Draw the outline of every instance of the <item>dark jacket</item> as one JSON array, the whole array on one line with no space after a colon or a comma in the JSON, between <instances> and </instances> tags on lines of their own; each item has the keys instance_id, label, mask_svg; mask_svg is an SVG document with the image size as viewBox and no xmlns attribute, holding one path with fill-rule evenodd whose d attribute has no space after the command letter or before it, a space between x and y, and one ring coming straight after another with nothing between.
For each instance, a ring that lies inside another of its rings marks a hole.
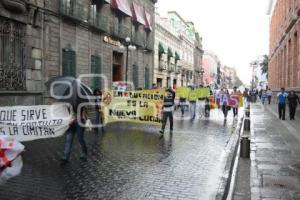
<instances>
[{"instance_id":1,"label":"dark jacket","mask_svg":"<svg viewBox=\"0 0 300 200\"><path fill-rule=\"evenodd\" d=\"M171 96L169 96L165 95L163 105L163 107L171 107L175 104L174 100L175 102L175 92L173 90L169 89L167 91L171 93Z\"/></svg>"},{"instance_id":2,"label":"dark jacket","mask_svg":"<svg viewBox=\"0 0 300 200\"><path fill-rule=\"evenodd\" d=\"M300 100L298 96L299 95L294 94L296 95L288 95L288 97L287 97L289 105L293 107L297 107L298 101L300 104Z\"/></svg>"}]
</instances>

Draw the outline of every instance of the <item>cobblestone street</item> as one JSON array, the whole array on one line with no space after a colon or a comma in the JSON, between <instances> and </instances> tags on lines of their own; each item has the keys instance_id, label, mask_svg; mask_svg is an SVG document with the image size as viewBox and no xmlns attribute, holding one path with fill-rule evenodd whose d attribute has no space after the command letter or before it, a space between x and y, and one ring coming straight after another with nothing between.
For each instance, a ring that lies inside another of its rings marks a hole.
<instances>
[{"instance_id":1,"label":"cobblestone street","mask_svg":"<svg viewBox=\"0 0 300 200\"><path fill-rule=\"evenodd\" d=\"M21 175L12 179L0 189L1 200L20 199L127 199L213 199L218 191L226 157L224 150L234 129L232 118L229 114L228 123L224 123L221 111L215 111L212 115L210 120L202 120L196 119L195 121L185 120L175 121L175 131L171 136L167 131L164 136L157 134L159 129L154 127L146 127L125 124L117 124L106 127L106 132L95 143L95 135L90 133L86 134L89 149L88 162L79 161L79 147L76 139L70 163L63 167L59 165L64 143L64 137L37 141L25 143L26 151L23 155L23 170Z\"/></svg>"}]
</instances>

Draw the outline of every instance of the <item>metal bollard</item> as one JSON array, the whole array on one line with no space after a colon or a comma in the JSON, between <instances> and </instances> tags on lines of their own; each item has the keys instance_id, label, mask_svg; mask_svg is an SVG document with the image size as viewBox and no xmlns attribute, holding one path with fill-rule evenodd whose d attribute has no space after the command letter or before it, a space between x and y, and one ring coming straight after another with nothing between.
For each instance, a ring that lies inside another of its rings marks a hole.
<instances>
[{"instance_id":1,"label":"metal bollard","mask_svg":"<svg viewBox=\"0 0 300 200\"><path fill-rule=\"evenodd\" d=\"M250 119L249 118L245 118L244 123L244 131L250 131Z\"/></svg>"},{"instance_id":2,"label":"metal bollard","mask_svg":"<svg viewBox=\"0 0 300 200\"><path fill-rule=\"evenodd\" d=\"M242 136L240 147L240 157L245 158L250 158L250 139L246 136Z\"/></svg>"}]
</instances>

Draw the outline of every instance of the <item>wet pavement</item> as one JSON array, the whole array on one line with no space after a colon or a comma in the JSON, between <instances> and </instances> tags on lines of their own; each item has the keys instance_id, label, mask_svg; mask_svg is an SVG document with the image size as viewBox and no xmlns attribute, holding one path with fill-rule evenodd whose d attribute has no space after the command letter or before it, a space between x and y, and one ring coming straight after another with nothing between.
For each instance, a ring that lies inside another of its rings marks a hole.
<instances>
[{"instance_id":1,"label":"wet pavement","mask_svg":"<svg viewBox=\"0 0 300 200\"><path fill-rule=\"evenodd\" d=\"M300 161L299 157L300 151L300 145L299 147L300 137L299 131L300 129L299 118L294 121L290 121L287 116L285 121L279 120L277 114L276 105L267 105L263 106L259 103L251 105L251 155L251 172L250 177L251 195L251 199L276 199L285 200L300 199Z\"/></svg>"},{"instance_id":2,"label":"wet pavement","mask_svg":"<svg viewBox=\"0 0 300 200\"><path fill-rule=\"evenodd\" d=\"M80 161L80 156L78 143L75 139L70 163L62 167L59 165L64 143L64 137L59 138L42 140L24 143L26 147L26 151L23 156L23 170L21 175L8 181L5 185L0 187L0 200L6 200L61 199L179 199L214 199L219 188L227 155L224 150L234 130L231 112L225 124L221 112L217 110L213 112L210 120L197 119L193 121L181 119L178 112L173 134L166 132L164 136L158 134L159 127L149 127L125 123L109 125L104 133L98 138L92 133L86 133L86 139L89 147L88 162Z\"/></svg>"}]
</instances>

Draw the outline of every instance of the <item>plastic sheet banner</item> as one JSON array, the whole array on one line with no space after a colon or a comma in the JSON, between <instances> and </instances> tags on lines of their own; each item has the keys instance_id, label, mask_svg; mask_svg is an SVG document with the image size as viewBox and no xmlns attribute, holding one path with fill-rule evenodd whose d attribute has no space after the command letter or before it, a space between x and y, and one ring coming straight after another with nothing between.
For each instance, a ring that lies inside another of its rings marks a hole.
<instances>
[{"instance_id":1,"label":"plastic sheet banner","mask_svg":"<svg viewBox=\"0 0 300 200\"><path fill-rule=\"evenodd\" d=\"M0 136L9 136L13 138L18 141L29 141L38 139L58 137L63 135L67 130L72 119L72 115L71 110L68 104L55 104L53 105L24 106L0 107Z\"/></svg>"},{"instance_id":2,"label":"plastic sheet banner","mask_svg":"<svg viewBox=\"0 0 300 200\"><path fill-rule=\"evenodd\" d=\"M24 147L22 144L10 137L4 136L0 136L0 185L3 184L9 179L20 174L22 169L23 165L22 159L20 154L24 151Z\"/></svg>"},{"instance_id":3,"label":"plastic sheet banner","mask_svg":"<svg viewBox=\"0 0 300 200\"><path fill-rule=\"evenodd\" d=\"M177 87L176 90L176 96L182 98L188 98L190 90L190 88L184 87Z\"/></svg>"},{"instance_id":4,"label":"plastic sheet banner","mask_svg":"<svg viewBox=\"0 0 300 200\"><path fill-rule=\"evenodd\" d=\"M207 98L210 96L210 89L208 88L197 88L193 89L193 90L187 87L178 87L176 90L176 95L177 97L186 98L191 98L192 101L195 101L200 98L200 99Z\"/></svg>"},{"instance_id":5,"label":"plastic sheet banner","mask_svg":"<svg viewBox=\"0 0 300 200\"><path fill-rule=\"evenodd\" d=\"M141 123L155 125L161 125L162 121L161 111L164 97L165 90L161 89L155 90L148 90L126 91L107 91L103 92L101 106L102 107L101 112L103 112L104 120L104 124L115 122L128 122Z\"/></svg>"}]
</instances>

